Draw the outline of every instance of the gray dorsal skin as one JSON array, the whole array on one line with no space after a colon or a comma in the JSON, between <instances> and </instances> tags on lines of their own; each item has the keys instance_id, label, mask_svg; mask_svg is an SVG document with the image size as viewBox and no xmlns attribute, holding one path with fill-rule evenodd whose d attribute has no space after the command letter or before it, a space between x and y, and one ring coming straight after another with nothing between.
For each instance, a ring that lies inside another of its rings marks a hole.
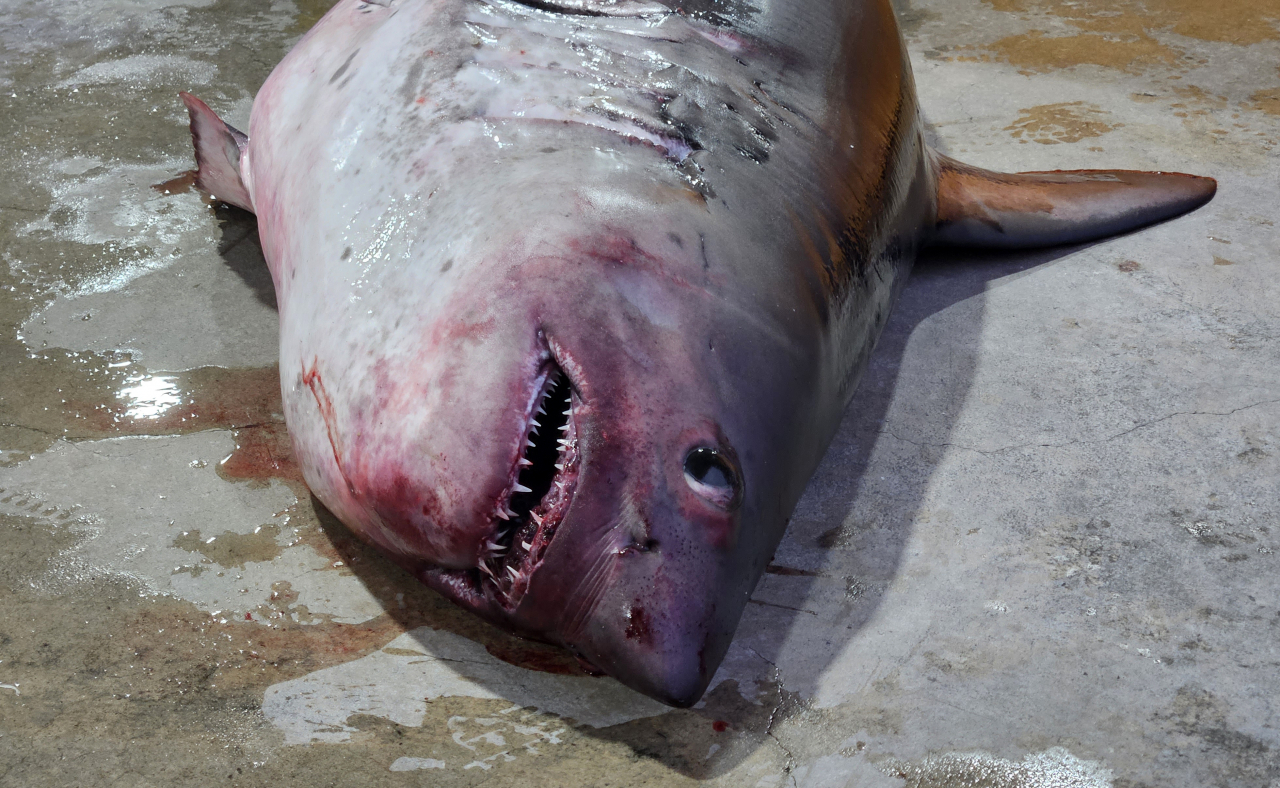
<instances>
[{"instance_id":1,"label":"gray dorsal skin","mask_svg":"<svg viewBox=\"0 0 1280 788\"><path fill-rule=\"evenodd\" d=\"M793 2L608 0L341 0L277 67L255 100L248 141L188 96L202 189L255 212L281 310L280 371L287 424L307 484L343 522L433 588L504 628L567 647L587 663L646 694L678 707L697 702L725 653L738 620L838 422L919 248L929 242L1015 247L1082 241L1138 227L1194 208L1213 196L1212 179L1119 171L1003 175L966 167L926 149L905 50L887 0L797 0Z\"/></svg>"}]
</instances>

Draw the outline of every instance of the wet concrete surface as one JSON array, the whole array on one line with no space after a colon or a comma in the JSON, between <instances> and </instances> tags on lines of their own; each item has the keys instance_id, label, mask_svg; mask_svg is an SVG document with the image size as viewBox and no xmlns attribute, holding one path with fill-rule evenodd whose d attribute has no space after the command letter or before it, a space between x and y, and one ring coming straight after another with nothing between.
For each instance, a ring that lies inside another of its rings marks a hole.
<instances>
[{"instance_id":1,"label":"wet concrete surface","mask_svg":"<svg viewBox=\"0 0 1280 788\"><path fill-rule=\"evenodd\" d=\"M328 7L325 1L236 3L207 0L71 0L6 6L0 21L0 370L0 786L332 785L671 785L700 782L739 786L1272 786L1280 783L1280 597L1275 580L1280 544L1280 370L1277 207L1280 203L1280 6L1249 1L933 0L898 4L936 143L962 160L1003 170L1097 167L1184 170L1219 178L1220 196L1197 214L1102 244L1024 254L933 254L919 265L828 458L813 481L704 703L673 711L579 669L563 652L510 637L453 608L360 544L308 495L291 460L276 387L274 302L251 216L204 201L183 176L192 164L178 90L191 90L242 126L255 90L295 39Z\"/></svg>"}]
</instances>

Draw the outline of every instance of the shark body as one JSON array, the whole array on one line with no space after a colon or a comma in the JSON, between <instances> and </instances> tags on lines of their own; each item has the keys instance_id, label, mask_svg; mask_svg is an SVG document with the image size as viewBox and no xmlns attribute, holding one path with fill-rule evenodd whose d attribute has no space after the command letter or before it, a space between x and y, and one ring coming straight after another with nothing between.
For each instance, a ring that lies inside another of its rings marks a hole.
<instances>
[{"instance_id":1,"label":"shark body","mask_svg":"<svg viewBox=\"0 0 1280 788\"><path fill-rule=\"evenodd\" d=\"M202 189L256 214L279 305L281 382L287 425L307 484L344 523L431 587L504 628L569 648L589 665L671 705L697 702L728 647L742 611L841 418L919 248L929 243L1022 247L1088 240L1168 218L1211 199L1214 181L1189 175L1111 171L997 174L959 164L926 147L908 60L888 0L807 0L749 5L728 0L341 0L276 68L254 101L248 136L187 95Z\"/></svg>"}]
</instances>

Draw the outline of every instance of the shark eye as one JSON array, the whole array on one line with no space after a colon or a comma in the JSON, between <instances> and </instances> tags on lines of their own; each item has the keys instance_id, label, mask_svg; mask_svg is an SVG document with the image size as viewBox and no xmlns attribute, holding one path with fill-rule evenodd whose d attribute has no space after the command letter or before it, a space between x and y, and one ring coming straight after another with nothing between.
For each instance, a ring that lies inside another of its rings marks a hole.
<instances>
[{"instance_id":1,"label":"shark eye","mask_svg":"<svg viewBox=\"0 0 1280 788\"><path fill-rule=\"evenodd\" d=\"M685 480L694 492L719 506L727 508L734 503L738 495L739 480L736 471L723 454L711 448L702 447L692 450L686 457L684 463Z\"/></svg>"}]
</instances>

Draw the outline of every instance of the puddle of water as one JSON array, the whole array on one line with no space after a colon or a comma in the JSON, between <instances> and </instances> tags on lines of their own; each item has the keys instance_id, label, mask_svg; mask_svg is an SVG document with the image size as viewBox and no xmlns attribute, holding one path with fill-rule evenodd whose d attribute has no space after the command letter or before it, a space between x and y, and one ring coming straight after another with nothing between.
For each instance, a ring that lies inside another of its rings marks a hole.
<instances>
[{"instance_id":1,"label":"puddle of water","mask_svg":"<svg viewBox=\"0 0 1280 788\"><path fill-rule=\"evenodd\" d=\"M878 764L885 773L906 780L909 788L984 788L988 786L1015 788L1112 788L1113 774L1100 763L1079 759L1063 747L1053 747L1042 752L1029 754L1018 763L982 752L933 754L913 763L891 758Z\"/></svg>"},{"instance_id":2,"label":"puddle of water","mask_svg":"<svg viewBox=\"0 0 1280 788\"><path fill-rule=\"evenodd\" d=\"M173 540L172 546L201 555L205 558L223 568L243 568L248 562L270 562L280 556L285 548L279 542L282 528L274 523L257 527L252 533L247 534L225 531L216 536L204 537L199 530L185 531Z\"/></svg>"}]
</instances>

